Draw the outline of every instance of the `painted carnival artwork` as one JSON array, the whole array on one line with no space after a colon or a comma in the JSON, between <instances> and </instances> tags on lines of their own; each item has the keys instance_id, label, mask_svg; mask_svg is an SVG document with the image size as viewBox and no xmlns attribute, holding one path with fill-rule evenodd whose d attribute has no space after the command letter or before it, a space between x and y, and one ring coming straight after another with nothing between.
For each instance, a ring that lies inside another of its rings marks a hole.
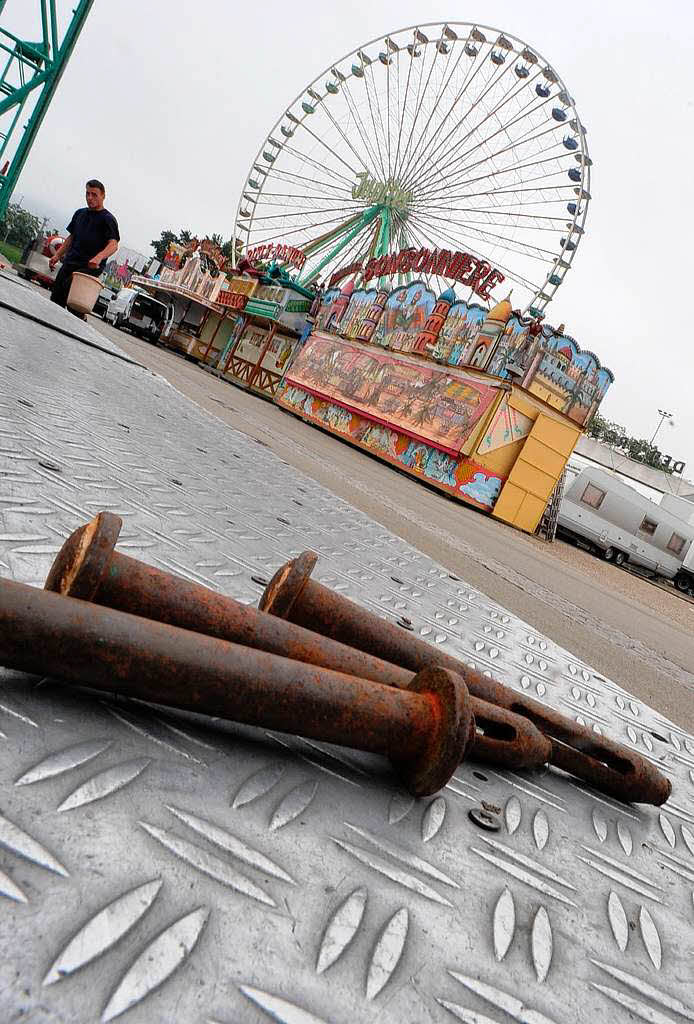
<instances>
[{"instance_id":1,"label":"painted carnival artwork","mask_svg":"<svg viewBox=\"0 0 694 1024\"><path fill-rule=\"evenodd\" d=\"M494 414L477 448L478 454L483 455L527 437L531 430L534 422L531 418L510 406L504 401Z\"/></svg>"},{"instance_id":2,"label":"painted carnival artwork","mask_svg":"<svg viewBox=\"0 0 694 1024\"><path fill-rule=\"evenodd\" d=\"M412 437L454 454L458 452L498 395L497 387L472 376L452 375L437 367L429 367L413 359L396 358L360 345L353 345L330 336L314 333L308 340L286 376L288 385L302 388L320 397L338 404L372 421L384 423Z\"/></svg>"},{"instance_id":3,"label":"painted carnival artwork","mask_svg":"<svg viewBox=\"0 0 694 1024\"><path fill-rule=\"evenodd\" d=\"M553 327L525 321L515 314L510 317L497 343L485 368L487 372L507 379L512 378L528 391L537 395L580 425L588 421L604 397L615 377L610 370L602 366L596 354L581 349L574 339Z\"/></svg>"},{"instance_id":4,"label":"painted carnival artwork","mask_svg":"<svg viewBox=\"0 0 694 1024\"><path fill-rule=\"evenodd\" d=\"M395 351L412 353L450 366L470 366L491 376L514 382L582 426L591 418L614 379L613 375L592 352L583 351L571 337L537 319L526 319L512 309L511 294L488 310L476 303L457 300L451 288L436 297L423 281L418 280L389 292L382 287L356 290L354 280L348 280L341 289L335 288L325 293L316 328Z\"/></svg>"},{"instance_id":5,"label":"painted carnival artwork","mask_svg":"<svg viewBox=\"0 0 694 1024\"><path fill-rule=\"evenodd\" d=\"M462 300L453 304L439 333L432 355L436 361L456 366L465 364L473 353L480 330L488 313L487 309L475 303L469 305Z\"/></svg>"},{"instance_id":6,"label":"painted carnival artwork","mask_svg":"<svg viewBox=\"0 0 694 1024\"><path fill-rule=\"evenodd\" d=\"M353 291L348 305L339 326L339 333L343 336L354 340L361 337L365 321L374 302L377 293L375 289L364 290Z\"/></svg>"},{"instance_id":7,"label":"painted carnival artwork","mask_svg":"<svg viewBox=\"0 0 694 1024\"><path fill-rule=\"evenodd\" d=\"M413 475L486 511L492 510L506 478L460 455L455 456L383 425L378 424L294 385L288 384L277 401L307 419L345 437L349 441L377 455L393 465L400 466Z\"/></svg>"},{"instance_id":8,"label":"painted carnival artwork","mask_svg":"<svg viewBox=\"0 0 694 1024\"><path fill-rule=\"evenodd\" d=\"M373 336L373 342L395 351L410 352L414 350L417 337L423 330L436 302L435 294L421 281L416 281L409 285L397 288L390 293Z\"/></svg>"}]
</instances>

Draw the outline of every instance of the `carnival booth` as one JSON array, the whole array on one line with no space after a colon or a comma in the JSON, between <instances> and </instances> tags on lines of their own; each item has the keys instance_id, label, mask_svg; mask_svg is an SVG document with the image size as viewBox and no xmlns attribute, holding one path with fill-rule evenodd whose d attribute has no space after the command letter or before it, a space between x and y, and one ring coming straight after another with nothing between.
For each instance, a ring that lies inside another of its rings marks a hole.
<instances>
[{"instance_id":1,"label":"carnival booth","mask_svg":"<svg viewBox=\"0 0 694 1024\"><path fill-rule=\"evenodd\" d=\"M273 397L284 373L293 359L303 333L314 297L314 292L303 287L292 280L283 268L273 265L260 277L252 294L246 297L237 326L218 362L222 377L262 395ZM232 282L232 295L235 287L236 278Z\"/></svg>"},{"instance_id":2,"label":"carnival booth","mask_svg":"<svg viewBox=\"0 0 694 1024\"><path fill-rule=\"evenodd\" d=\"M208 239L201 242L194 238L187 248L174 243L169 246L160 274L154 278L134 276L131 282L172 305L173 313L170 331L160 339L162 344L193 359L203 359L211 350L222 350L235 325L231 307L226 303L224 287L227 283L224 267L225 259L219 247Z\"/></svg>"},{"instance_id":3,"label":"carnival booth","mask_svg":"<svg viewBox=\"0 0 694 1024\"><path fill-rule=\"evenodd\" d=\"M611 371L563 331L514 311L510 296L490 306L458 298L451 287L436 296L422 279L413 280L394 288L385 287L388 272L400 266L397 255L374 262L362 270L362 282L378 278L377 286L356 288L354 278L325 292L314 330L286 375L276 398L278 404L442 490L528 532L535 531L577 441L614 379ZM485 300L499 279L487 264L485 280L472 281L475 293ZM420 265L443 257L423 249L418 255ZM447 253L449 263L467 255Z\"/></svg>"}]
</instances>

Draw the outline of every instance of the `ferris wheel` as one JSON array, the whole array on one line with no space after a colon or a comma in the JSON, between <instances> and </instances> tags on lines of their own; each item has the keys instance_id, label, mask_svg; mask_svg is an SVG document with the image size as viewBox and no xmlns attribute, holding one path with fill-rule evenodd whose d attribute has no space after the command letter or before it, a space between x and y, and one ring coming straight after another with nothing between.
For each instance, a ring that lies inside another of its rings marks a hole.
<instances>
[{"instance_id":1,"label":"ferris wheel","mask_svg":"<svg viewBox=\"0 0 694 1024\"><path fill-rule=\"evenodd\" d=\"M435 254L459 255L457 264L496 270L495 284L503 278L504 295L511 286L514 305L534 315L542 313L570 268L584 231L590 195L590 166L585 133L571 95L555 70L535 49L511 35L485 26L453 22L411 26L370 41L330 65L291 102L262 144L246 180L236 214L234 236L249 257L273 258L295 269L302 284L329 283L349 271L359 283L368 264L383 274L386 254L433 251L433 259L390 264L399 284L423 275L433 289L444 289L454 279L470 283Z\"/></svg>"}]
</instances>

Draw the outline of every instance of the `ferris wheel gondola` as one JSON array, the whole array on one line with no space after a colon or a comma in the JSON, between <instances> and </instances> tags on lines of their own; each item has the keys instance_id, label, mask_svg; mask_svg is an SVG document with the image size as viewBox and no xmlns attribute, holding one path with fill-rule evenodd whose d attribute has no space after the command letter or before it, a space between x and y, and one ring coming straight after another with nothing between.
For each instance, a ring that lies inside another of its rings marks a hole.
<instances>
[{"instance_id":1,"label":"ferris wheel gondola","mask_svg":"<svg viewBox=\"0 0 694 1024\"><path fill-rule=\"evenodd\" d=\"M497 271L514 290L514 303L533 314L542 313L569 271L584 231L590 196L590 162L584 129L568 89L550 64L531 46L511 35L488 27L461 23L415 25L369 41L328 66L289 104L260 147L245 182L236 215L234 237L247 254L273 252L302 254L295 266L303 283L327 282L339 268L352 267L356 278L367 262L401 250L463 253ZM440 291L450 285L446 261L434 260L424 276ZM408 269L397 278L410 279Z\"/></svg>"}]
</instances>

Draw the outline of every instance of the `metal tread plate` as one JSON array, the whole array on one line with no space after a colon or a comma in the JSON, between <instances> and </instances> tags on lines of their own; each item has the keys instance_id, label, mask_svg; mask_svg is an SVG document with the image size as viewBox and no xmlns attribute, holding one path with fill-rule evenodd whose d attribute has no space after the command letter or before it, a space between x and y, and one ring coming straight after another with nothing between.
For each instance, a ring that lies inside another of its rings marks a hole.
<instances>
[{"instance_id":1,"label":"metal tread plate","mask_svg":"<svg viewBox=\"0 0 694 1024\"><path fill-rule=\"evenodd\" d=\"M420 636L656 760L674 783L673 795L664 809L622 806L553 772L514 774L465 763L439 796L417 802L399 789L384 762L345 750L91 695L6 670L0 673L0 1020L7 1021L259 1022L273 1020L293 1024L450 1021L543 1024L588 1020L694 1021L691 985L694 942L694 740L620 688L258 444L213 419L148 371L3 311L0 315L0 573L39 586L68 533L103 508L123 516L122 551L255 604L266 580L282 562L308 547L320 553L316 577L391 619L405 617ZM493 834L479 830L467 816L483 800L500 807L503 829Z\"/></svg>"}]
</instances>

